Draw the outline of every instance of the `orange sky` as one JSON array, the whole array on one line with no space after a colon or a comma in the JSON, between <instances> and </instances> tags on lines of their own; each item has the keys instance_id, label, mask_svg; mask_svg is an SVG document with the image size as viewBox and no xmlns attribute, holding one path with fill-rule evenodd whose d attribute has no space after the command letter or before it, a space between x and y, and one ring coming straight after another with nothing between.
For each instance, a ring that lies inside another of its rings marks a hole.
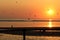
<instances>
[{"instance_id":1,"label":"orange sky","mask_svg":"<svg viewBox=\"0 0 60 40\"><path fill-rule=\"evenodd\" d=\"M0 19L14 19L27 18L36 18L47 19L47 18L51 19L51 18L55 19L59 19L60 17L60 0L0 0ZM48 15L47 13L48 9L50 9L54 11L54 14L52 15ZM17 1L17 2L16 3L16 1Z\"/></svg>"}]
</instances>

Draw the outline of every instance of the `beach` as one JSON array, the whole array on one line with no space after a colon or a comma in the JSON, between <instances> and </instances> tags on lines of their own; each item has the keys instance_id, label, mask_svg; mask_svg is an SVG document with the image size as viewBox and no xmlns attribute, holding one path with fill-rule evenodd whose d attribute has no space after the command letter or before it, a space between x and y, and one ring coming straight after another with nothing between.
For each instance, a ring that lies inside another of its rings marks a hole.
<instances>
[{"instance_id":1,"label":"beach","mask_svg":"<svg viewBox=\"0 0 60 40\"><path fill-rule=\"evenodd\" d=\"M52 36L26 36L26 40L60 40L60 37L56 36L58 37ZM14 35L8 34L0 33L0 40L23 40L23 36L21 35Z\"/></svg>"}]
</instances>

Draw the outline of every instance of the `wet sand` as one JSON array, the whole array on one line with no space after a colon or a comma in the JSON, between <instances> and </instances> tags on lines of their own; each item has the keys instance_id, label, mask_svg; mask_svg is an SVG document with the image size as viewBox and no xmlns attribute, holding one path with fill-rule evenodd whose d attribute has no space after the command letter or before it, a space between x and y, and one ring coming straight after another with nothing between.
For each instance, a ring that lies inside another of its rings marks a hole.
<instances>
[{"instance_id":1,"label":"wet sand","mask_svg":"<svg viewBox=\"0 0 60 40\"><path fill-rule=\"evenodd\" d=\"M60 40L60 37L57 37L53 36L55 37L49 36L26 36L26 40ZM16 35L6 34L0 33L0 40L23 40L23 36L21 35Z\"/></svg>"}]
</instances>

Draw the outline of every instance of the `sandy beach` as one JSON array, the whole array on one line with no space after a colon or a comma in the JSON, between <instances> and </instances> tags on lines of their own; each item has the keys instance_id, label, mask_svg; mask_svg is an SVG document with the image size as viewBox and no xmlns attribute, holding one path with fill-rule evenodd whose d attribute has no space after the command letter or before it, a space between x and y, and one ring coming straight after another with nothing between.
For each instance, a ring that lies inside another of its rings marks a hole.
<instances>
[{"instance_id":1,"label":"sandy beach","mask_svg":"<svg viewBox=\"0 0 60 40\"><path fill-rule=\"evenodd\" d=\"M60 37L57 37L53 36L55 37L49 36L26 36L26 40L60 40ZM23 40L23 36L21 35L16 35L6 34L0 33L0 40Z\"/></svg>"}]
</instances>

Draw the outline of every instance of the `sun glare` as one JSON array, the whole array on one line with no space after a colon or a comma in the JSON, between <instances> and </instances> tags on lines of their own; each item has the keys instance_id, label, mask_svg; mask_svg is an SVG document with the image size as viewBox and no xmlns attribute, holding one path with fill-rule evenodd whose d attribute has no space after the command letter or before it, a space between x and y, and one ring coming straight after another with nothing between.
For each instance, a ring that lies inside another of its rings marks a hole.
<instances>
[{"instance_id":1,"label":"sun glare","mask_svg":"<svg viewBox=\"0 0 60 40\"><path fill-rule=\"evenodd\" d=\"M51 27L52 27L52 22L49 22L48 26Z\"/></svg>"},{"instance_id":2,"label":"sun glare","mask_svg":"<svg viewBox=\"0 0 60 40\"><path fill-rule=\"evenodd\" d=\"M52 27L52 23L50 18L48 25L48 27Z\"/></svg>"},{"instance_id":3,"label":"sun glare","mask_svg":"<svg viewBox=\"0 0 60 40\"><path fill-rule=\"evenodd\" d=\"M53 15L54 11L52 9L48 9L47 13L50 15Z\"/></svg>"}]
</instances>

